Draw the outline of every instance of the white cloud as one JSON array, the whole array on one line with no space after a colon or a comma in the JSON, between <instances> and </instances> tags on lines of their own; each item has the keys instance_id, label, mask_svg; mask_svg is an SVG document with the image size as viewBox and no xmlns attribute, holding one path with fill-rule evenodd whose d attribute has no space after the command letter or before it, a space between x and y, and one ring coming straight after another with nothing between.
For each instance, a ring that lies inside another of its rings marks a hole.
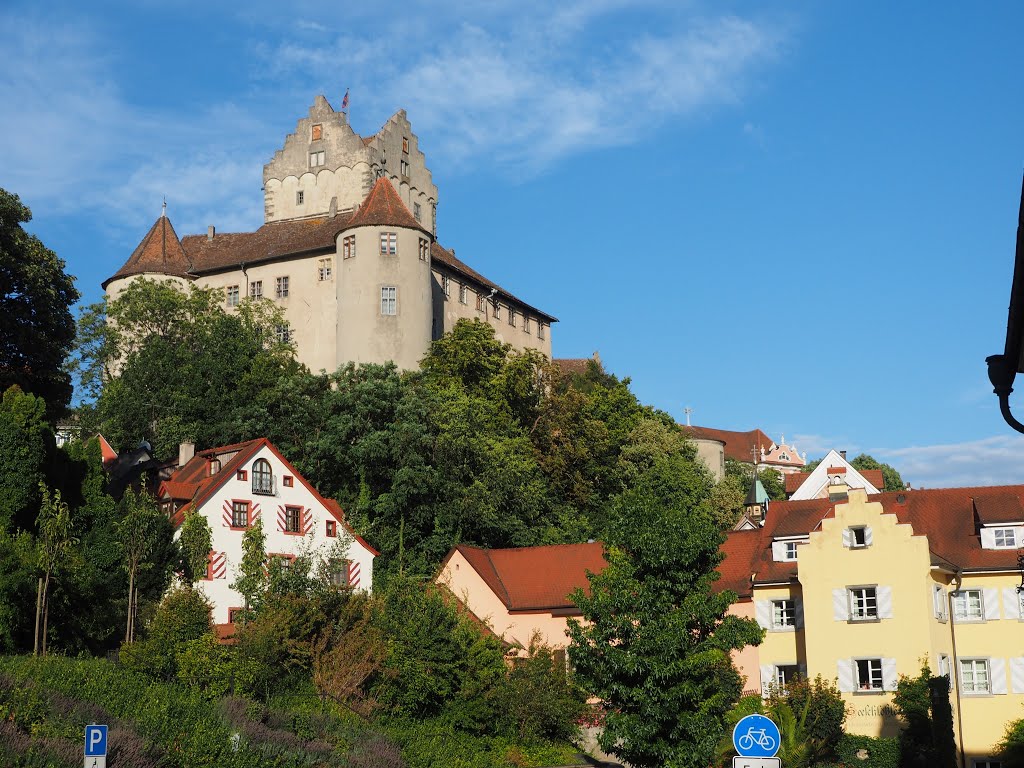
<instances>
[{"instance_id":1,"label":"white cloud","mask_svg":"<svg viewBox=\"0 0 1024 768\"><path fill-rule=\"evenodd\" d=\"M963 487L1014 484L1021 483L1021 457L1024 453L1024 435L1001 435L988 438L957 443L917 446L895 449L877 449L868 452L877 459L893 465L913 487Z\"/></svg>"},{"instance_id":2,"label":"white cloud","mask_svg":"<svg viewBox=\"0 0 1024 768\"><path fill-rule=\"evenodd\" d=\"M796 447L801 454L806 453L809 461L820 459L830 450L847 451L849 457L853 458L858 452L858 446L845 437L839 436L808 433L796 433L787 437L787 442Z\"/></svg>"}]
</instances>

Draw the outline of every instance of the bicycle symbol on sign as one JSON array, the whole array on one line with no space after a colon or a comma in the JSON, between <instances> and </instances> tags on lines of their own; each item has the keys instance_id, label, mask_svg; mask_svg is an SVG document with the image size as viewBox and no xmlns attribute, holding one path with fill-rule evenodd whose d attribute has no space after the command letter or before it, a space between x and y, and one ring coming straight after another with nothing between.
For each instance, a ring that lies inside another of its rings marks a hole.
<instances>
[{"instance_id":1,"label":"bicycle symbol on sign","mask_svg":"<svg viewBox=\"0 0 1024 768\"><path fill-rule=\"evenodd\" d=\"M738 737L738 746L744 750L748 750L752 748L756 745L766 750L772 750L775 746L775 740L766 732L766 728L756 729L752 727L745 733Z\"/></svg>"}]
</instances>

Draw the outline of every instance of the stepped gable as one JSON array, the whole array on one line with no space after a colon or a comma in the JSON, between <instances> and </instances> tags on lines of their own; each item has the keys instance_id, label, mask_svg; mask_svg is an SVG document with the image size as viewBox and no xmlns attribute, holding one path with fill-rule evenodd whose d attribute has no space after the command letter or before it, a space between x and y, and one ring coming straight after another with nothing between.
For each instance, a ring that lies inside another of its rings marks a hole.
<instances>
[{"instance_id":1,"label":"stepped gable","mask_svg":"<svg viewBox=\"0 0 1024 768\"><path fill-rule=\"evenodd\" d=\"M151 273L188 278L192 270L192 264L167 215L161 215L135 249L125 264L112 276L101 284L104 289L115 280L141 274Z\"/></svg>"},{"instance_id":2,"label":"stepped gable","mask_svg":"<svg viewBox=\"0 0 1024 768\"><path fill-rule=\"evenodd\" d=\"M567 596L577 588L581 588L589 594L588 572L599 573L607 566L601 542L594 543L554 545L504 549L486 549L465 545L456 547L510 611L528 611L570 609L575 608Z\"/></svg>"},{"instance_id":3,"label":"stepped gable","mask_svg":"<svg viewBox=\"0 0 1024 768\"><path fill-rule=\"evenodd\" d=\"M434 241L431 246L431 261L443 264L453 271L481 285L496 291L496 297L498 296L513 300L550 323L558 322L557 318L523 301L467 265L455 256L454 252L446 249Z\"/></svg>"},{"instance_id":4,"label":"stepped gable","mask_svg":"<svg viewBox=\"0 0 1024 768\"><path fill-rule=\"evenodd\" d=\"M194 271L199 274L237 268L242 263L250 265L287 257L318 252L336 251L336 236L348 223L349 215L340 214L336 216L273 222L265 224L253 232L241 233L217 233L211 238L207 235L189 235L182 239L182 245L194 265Z\"/></svg>"},{"instance_id":5,"label":"stepped gable","mask_svg":"<svg viewBox=\"0 0 1024 768\"><path fill-rule=\"evenodd\" d=\"M431 234L413 215L406 206L390 181L382 176L375 183L362 203L346 225L346 229L365 226L393 226L419 230L429 235Z\"/></svg>"}]
</instances>

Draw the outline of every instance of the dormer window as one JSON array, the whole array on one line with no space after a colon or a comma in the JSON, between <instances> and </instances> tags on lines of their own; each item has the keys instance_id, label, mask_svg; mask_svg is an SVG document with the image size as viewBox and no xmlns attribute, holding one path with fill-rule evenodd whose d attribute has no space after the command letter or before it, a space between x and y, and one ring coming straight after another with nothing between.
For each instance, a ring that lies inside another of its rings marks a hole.
<instances>
[{"instance_id":1,"label":"dormer window","mask_svg":"<svg viewBox=\"0 0 1024 768\"><path fill-rule=\"evenodd\" d=\"M221 469L221 463L219 459L211 459L209 469L211 476L217 474Z\"/></svg>"},{"instance_id":2,"label":"dormer window","mask_svg":"<svg viewBox=\"0 0 1024 768\"><path fill-rule=\"evenodd\" d=\"M1018 545L1017 529L1011 527L1009 528L996 528L993 532L993 540L995 548L1017 549Z\"/></svg>"},{"instance_id":3,"label":"dormer window","mask_svg":"<svg viewBox=\"0 0 1024 768\"><path fill-rule=\"evenodd\" d=\"M273 495L274 491L273 475L270 463L265 459L260 458L252 466L252 491L255 494L268 495Z\"/></svg>"}]
</instances>

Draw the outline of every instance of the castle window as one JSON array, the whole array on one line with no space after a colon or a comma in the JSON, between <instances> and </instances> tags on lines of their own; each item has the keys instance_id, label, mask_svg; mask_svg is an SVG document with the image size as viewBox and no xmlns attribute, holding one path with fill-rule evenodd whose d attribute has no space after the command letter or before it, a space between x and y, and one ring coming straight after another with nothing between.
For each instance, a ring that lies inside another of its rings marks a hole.
<instances>
[{"instance_id":1,"label":"castle window","mask_svg":"<svg viewBox=\"0 0 1024 768\"><path fill-rule=\"evenodd\" d=\"M309 164L311 168L325 165L325 152L321 149L320 151L310 152L309 155Z\"/></svg>"},{"instance_id":2,"label":"castle window","mask_svg":"<svg viewBox=\"0 0 1024 768\"><path fill-rule=\"evenodd\" d=\"M409 153L409 141L408 137L403 137L402 149L403 153Z\"/></svg>"},{"instance_id":3,"label":"castle window","mask_svg":"<svg viewBox=\"0 0 1024 768\"><path fill-rule=\"evenodd\" d=\"M531 325L529 316L524 315L523 324L524 332L528 334L531 333Z\"/></svg>"},{"instance_id":4,"label":"castle window","mask_svg":"<svg viewBox=\"0 0 1024 768\"><path fill-rule=\"evenodd\" d=\"M276 298L287 298L289 295L289 276L284 276L282 277L277 277L275 283L275 292Z\"/></svg>"},{"instance_id":5,"label":"castle window","mask_svg":"<svg viewBox=\"0 0 1024 768\"><path fill-rule=\"evenodd\" d=\"M397 255L397 234L392 232L380 232L380 255Z\"/></svg>"},{"instance_id":6,"label":"castle window","mask_svg":"<svg viewBox=\"0 0 1024 768\"><path fill-rule=\"evenodd\" d=\"M276 338L279 343L290 343L291 339L291 335L290 326L287 324L283 324L275 326L275 334Z\"/></svg>"},{"instance_id":7,"label":"castle window","mask_svg":"<svg viewBox=\"0 0 1024 768\"><path fill-rule=\"evenodd\" d=\"M400 170L402 176L407 177L410 175L410 165L408 161L403 158L400 162Z\"/></svg>"},{"instance_id":8,"label":"castle window","mask_svg":"<svg viewBox=\"0 0 1024 768\"><path fill-rule=\"evenodd\" d=\"M417 221L421 221L421 206L418 202L414 202L413 206L413 210L414 216Z\"/></svg>"},{"instance_id":9,"label":"castle window","mask_svg":"<svg viewBox=\"0 0 1024 768\"><path fill-rule=\"evenodd\" d=\"M263 289L262 280L250 282L250 289L249 293L250 297L260 299L263 297Z\"/></svg>"},{"instance_id":10,"label":"castle window","mask_svg":"<svg viewBox=\"0 0 1024 768\"><path fill-rule=\"evenodd\" d=\"M387 316L392 316L397 315L397 288L393 286L383 286L381 289L381 314Z\"/></svg>"},{"instance_id":11,"label":"castle window","mask_svg":"<svg viewBox=\"0 0 1024 768\"><path fill-rule=\"evenodd\" d=\"M545 324L542 322L538 322L538 328L537 335L539 339L545 339Z\"/></svg>"},{"instance_id":12,"label":"castle window","mask_svg":"<svg viewBox=\"0 0 1024 768\"><path fill-rule=\"evenodd\" d=\"M328 258L318 260L318 277L319 281L329 281L332 277L332 259Z\"/></svg>"},{"instance_id":13,"label":"castle window","mask_svg":"<svg viewBox=\"0 0 1024 768\"><path fill-rule=\"evenodd\" d=\"M466 284L460 284L459 289L459 302L464 305L467 304L467 296L468 290Z\"/></svg>"},{"instance_id":14,"label":"castle window","mask_svg":"<svg viewBox=\"0 0 1024 768\"><path fill-rule=\"evenodd\" d=\"M494 319L500 319L501 305L494 301L493 304L493 315Z\"/></svg>"},{"instance_id":15,"label":"castle window","mask_svg":"<svg viewBox=\"0 0 1024 768\"><path fill-rule=\"evenodd\" d=\"M311 141L317 141L322 139L322 124L315 124L312 126L311 137Z\"/></svg>"},{"instance_id":16,"label":"castle window","mask_svg":"<svg viewBox=\"0 0 1024 768\"><path fill-rule=\"evenodd\" d=\"M343 259L347 259L354 258L356 254L356 244L355 235L344 237L343 242Z\"/></svg>"},{"instance_id":17,"label":"castle window","mask_svg":"<svg viewBox=\"0 0 1024 768\"><path fill-rule=\"evenodd\" d=\"M228 307L237 307L239 303L239 285L234 285L226 287L226 303Z\"/></svg>"},{"instance_id":18,"label":"castle window","mask_svg":"<svg viewBox=\"0 0 1024 768\"><path fill-rule=\"evenodd\" d=\"M516 325L516 314L515 310L511 307L509 307L508 318L508 324L513 327L517 326Z\"/></svg>"},{"instance_id":19,"label":"castle window","mask_svg":"<svg viewBox=\"0 0 1024 768\"><path fill-rule=\"evenodd\" d=\"M419 238L419 257L421 261L427 261L429 258L429 242L423 238Z\"/></svg>"},{"instance_id":20,"label":"castle window","mask_svg":"<svg viewBox=\"0 0 1024 768\"><path fill-rule=\"evenodd\" d=\"M304 191L296 191L296 204L301 206L304 202Z\"/></svg>"},{"instance_id":21,"label":"castle window","mask_svg":"<svg viewBox=\"0 0 1024 768\"><path fill-rule=\"evenodd\" d=\"M442 278L442 289L444 294L446 298L450 297L450 277L445 274Z\"/></svg>"},{"instance_id":22,"label":"castle window","mask_svg":"<svg viewBox=\"0 0 1024 768\"><path fill-rule=\"evenodd\" d=\"M476 308L478 312L484 312L484 302L485 300L483 295L477 292L476 297Z\"/></svg>"}]
</instances>

